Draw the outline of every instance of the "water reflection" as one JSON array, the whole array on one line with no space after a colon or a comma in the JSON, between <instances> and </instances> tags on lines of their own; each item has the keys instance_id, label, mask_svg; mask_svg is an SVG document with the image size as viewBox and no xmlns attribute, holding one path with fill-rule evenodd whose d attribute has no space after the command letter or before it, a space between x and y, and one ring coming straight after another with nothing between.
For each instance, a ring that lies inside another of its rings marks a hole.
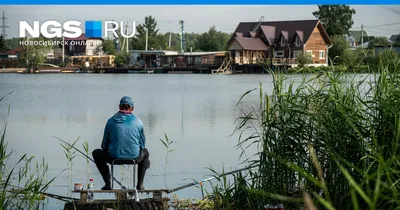
<instances>
[{"instance_id":1,"label":"water reflection","mask_svg":"<svg viewBox=\"0 0 400 210\"><path fill-rule=\"evenodd\" d=\"M150 189L164 186L164 173L166 149L159 140L166 133L170 139L178 142L173 145L174 152L169 154L167 168L167 183L169 187L175 187L195 179L200 180L211 173L204 167L211 166L220 172L223 165L228 168L238 166L239 153L236 149L237 137L229 137L235 126L234 122L241 112L234 106L245 91L258 87L260 81L264 83L272 80L268 75L219 76L209 75L109 75L105 74L87 75L74 74L68 75L36 75L2 74L0 78L0 96L11 90L15 92L0 103L0 118L4 119L8 104L12 105L7 137L10 147L21 153L27 153L39 157L45 156L51 170L49 177L55 176L66 167L66 159L59 141L52 136L58 137L71 143L79 137L78 148L82 149L82 142L87 141L91 151L100 146L106 121L117 111L120 98L124 95L131 95L136 104L134 112L143 122L152 165L146 176L146 188ZM86 167L84 158L78 155L74 161L74 182L85 182ZM65 194L69 188L66 174L62 174L49 189L50 192ZM90 176L94 178L96 187L102 186L102 180L94 164L90 164ZM199 189L191 188L177 193L181 197L201 197ZM247 100L256 105L258 101L258 93L250 94Z\"/></svg>"}]
</instances>

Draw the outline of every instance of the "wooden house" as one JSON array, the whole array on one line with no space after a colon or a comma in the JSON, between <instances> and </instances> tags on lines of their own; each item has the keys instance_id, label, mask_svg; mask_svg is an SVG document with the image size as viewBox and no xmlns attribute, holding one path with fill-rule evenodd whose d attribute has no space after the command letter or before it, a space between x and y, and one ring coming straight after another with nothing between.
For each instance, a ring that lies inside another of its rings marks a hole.
<instances>
[{"instance_id":1,"label":"wooden house","mask_svg":"<svg viewBox=\"0 0 400 210\"><path fill-rule=\"evenodd\" d=\"M64 47L65 53L66 55L73 56L77 56L82 55L80 56L87 55L85 56L101 55L103 54L99 49L103 42L103 39L99 38L87 38L84 33L82 35L76 38L65 38L66 43Z\"/></svg>"},{"instance_id":2,"label":"wooden house","mask_svg":"<svg viewBox=\"0 0 400 210\"><path fill-rule=\"evenodd\" d=\"M293 21L240 22L227 44L227 48L230 52L232 63L235 65L247 66L245 65L257 65L262 62L271 61L275 65L297 65L296 57L302 53L309 54L312 59L312 65L328 65L327 55L329 47L332 43L326 31L319 20L296 20Z\"/></svg>"}]
</instances>

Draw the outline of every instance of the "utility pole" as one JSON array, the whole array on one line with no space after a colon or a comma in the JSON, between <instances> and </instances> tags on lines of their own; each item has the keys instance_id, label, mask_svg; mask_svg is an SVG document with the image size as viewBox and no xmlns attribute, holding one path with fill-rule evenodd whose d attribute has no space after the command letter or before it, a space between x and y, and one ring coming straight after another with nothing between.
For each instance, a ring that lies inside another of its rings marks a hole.
<instances>
[{"instance_id":1,"label":"utility pole","mask_svg":"<svg viewBox=\"0 0 400 210\"><path fill-rule=\"evenodd\" d=\"M8 28L10 27L6 25L6 19L4 11L3 10L3 15L1 19L2 19L2 26L1 24L0 28L2 28L2 30L1 37L2 35L4 39L5 38L7 37L6 31L6 28Z\"/></svg>"},{"instance_id":2,"label":"utility pole","mask_svg":"<svg viewBox=\"0 0 400 210\"><path fill-rule=\"evenodd\" d=\"M181 20L178 22L180 23L181 33L180 32L181 38L181 53L184 53L185 51L185 46L186 48L185 44L186 44L184 32L184 22L185 21Z\"/></svg>"},{"instance_id":3,"label":"utility pole","mask_svg":"<svg viewBox=\"0 0 400 210\"><path fill-rule=\"evenodd\" d=\"M170 49L171 46L171 32L169 32L169 44L168 45ZM171 24L170 26L171 22L169 21L168 20L169 24L169 28L171 28Z\"/></svg>"},{"instance_id":4,"label":"utility pole","mask_svg":"<svg viewBox=\"0 0 400 210\"><path fill-rule=\"evenodd\" d=\"M364 41L363 43L364 38L364 35L363 24L361 24L361 44L362 48L363 46Z\"/></svg>"},{"instance_id":5,"label":"utility pole","mask_svg":"<svg viewBox=\"0 0 400 210\"><path fill-rule=\"evenodd\" d=\"M171 46L171 31L169 34L169 49Z\"/></svg>"},{"instance_id":6,"label":"utility pole","mask_svg":"<svg viewBox=\"0 0 400 210\"><path fill-rule=\"evenodd\" d=\"M62 37L62 62L64 65L65 54L64 56L65 52L65 39L63 35Z\"/></svg>"},{"instance_id":7,"label":"utility pole","mask_svg":"<svg viewBox=\"0 0 400 210\"><path fill-rule=\"evenodd\" d=\"M146 45L145 50L148 51L148 28L146 28Z\"/></svg>"},{"instance_id":8,"label":"utility pole","mask_svg":"<svg viewBox=\"0 0 400 210\"><path fill-rule=\"evenodd\" d=\"M129 38L125 38L127 39L126 46L126 51L128 54L129 50L129 43L128 45L129 41ZM128 27L128 22L127 20L126 31L129 32Z\"/></svg>"}]
</instances>

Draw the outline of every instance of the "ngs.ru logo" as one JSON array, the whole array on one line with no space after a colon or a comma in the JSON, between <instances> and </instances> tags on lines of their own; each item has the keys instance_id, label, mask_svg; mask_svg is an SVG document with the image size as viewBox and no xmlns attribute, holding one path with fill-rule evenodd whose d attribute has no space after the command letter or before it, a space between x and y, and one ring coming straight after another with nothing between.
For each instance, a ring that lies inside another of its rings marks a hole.
<instances>
[{"instance_id":1,"label":"ngs.ru logo","mask_svg":"<svg viewBox=\"0 0 400 210\"><path fill-rule=\"evenodd\" d=\"M19 37L23 38L27 37L28 32L32 38L37 38L41 35L46 38L62 38L60 37L69 38L76 38L82 35L82 29L79 27L83 24L79 21L67 21L62 24L60 22L52 20L43 22L40 25L40 21L33 21L33 27L26 21L19 21ZM126 38L130 38L134 36L136 32L135 22L133 20L132 33L129 35L124 33L124 25L122 20L119 25L117 21L104 21L104 26L105 38L109 37L108 36L108 32L112 32L115 37L119 35L115 32L119 29L122 37ZM88 38L102 38L102 33L103 25L102 21L85 21L85 36Z\"/></svg>"}]
</instances>

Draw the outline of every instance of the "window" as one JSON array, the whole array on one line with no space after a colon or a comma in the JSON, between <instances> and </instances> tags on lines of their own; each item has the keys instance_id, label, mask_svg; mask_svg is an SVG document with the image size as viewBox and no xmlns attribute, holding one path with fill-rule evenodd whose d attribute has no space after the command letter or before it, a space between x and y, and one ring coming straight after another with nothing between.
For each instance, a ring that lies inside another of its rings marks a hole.
<instances>
[{"instance_id":1,"label":"window","mask_svg":"<svg viewBox=\"0 0 400 210\"><path fill-rule=\"evenodd\" d=\"M319 51L319 59L323 59L321 60L325 59L325 51Z\"/></svg>"},{"instance_id":2,"label":"window","mask_svg":"<svg viewBox=\"0 0 400 210\"><path fill-rule=\"evenodd\" d=\"M275 57L282 58L280 57L284 57L284 51L276 51L275 53Z\"/></svg>"},{"instance_id":3,"label":"window","mask_svg":"<svg viewBox=\"0 0 400 210\"><path fill-rule=\"evenodd\" d=\"M285 46L285 40L283 36L281 36L281 46Z\"/></svg>"},{"instance_id":4,"label":"window","mask_svg":"<svg viewBox=\"0 0 400 210\"><path fill-rule=\"evenodd\" d=\"M195 57L195 64L201 64L202 60L201 57Z\"/></svg>"},{"instance_id":5,"label":"window","mask_svg":"<svg viewBox=\"0 0 400 210\"><path fill-rule=\"evenodd\" d=\"M297 35L296 37L296 41L295 42L296 46L300 46L301 42L300 44L300 39Z\"/></svg>"},{"instance_id":6,"label":"window","mask_svg":"<svg viewBox=\"0 0 400 210\"><path fill-rule=\"evenodd\" d=\"M188 57L187 60L188 64L193 64L193 58L192 57Z\"/></svg>"},{"instance_id":7,"label":"window","mask_svg":"<svg viewBox=\"0 0 400 210\"><path fill-rule=\"evenodd\" d=\"M312 57L314 57L312 51L313 50L308 50L307 49L306 54Z\"/></svg>"}]
</instances>

